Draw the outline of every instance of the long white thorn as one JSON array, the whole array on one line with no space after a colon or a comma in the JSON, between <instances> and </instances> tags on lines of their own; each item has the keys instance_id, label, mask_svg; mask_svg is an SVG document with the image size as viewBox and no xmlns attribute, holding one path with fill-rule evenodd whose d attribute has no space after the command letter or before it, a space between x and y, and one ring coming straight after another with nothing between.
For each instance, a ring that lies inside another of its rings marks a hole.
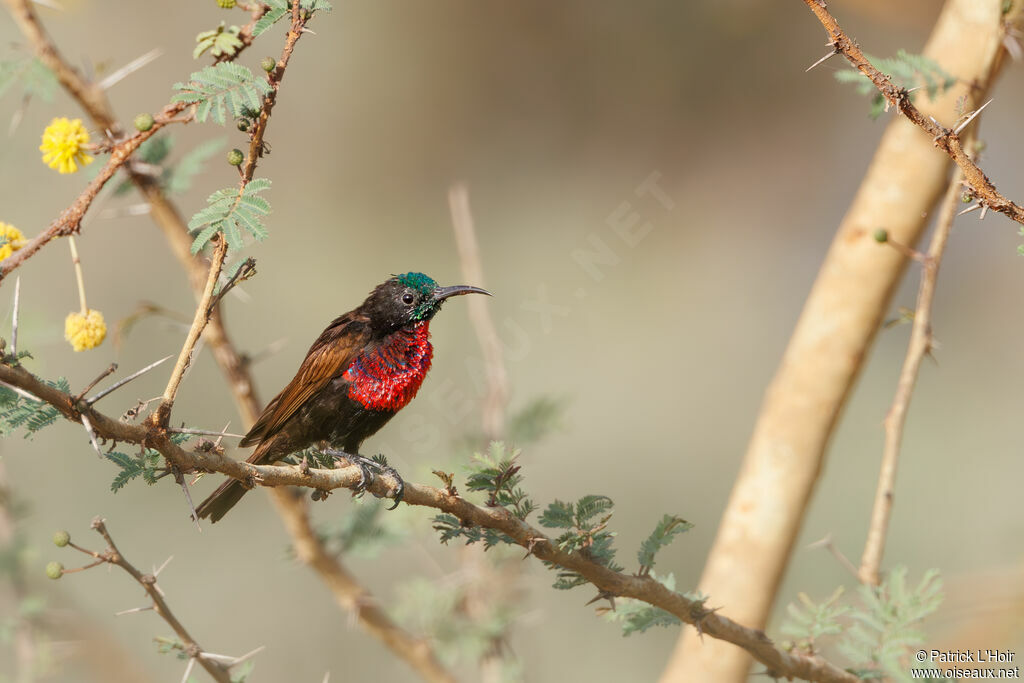
<instances>
[{"instance_id":1,"label":"long white thorn","mask_svg":"<svg viewBox=\"0 0 1024 683\"><path fill-rule=\"evenodd\" d=\"M133 374L119 381L113 385L90 398L86 400L86 404L90 406L100 399L117 389L131 381L154 369L174 356L174 354L165 357L147 366Z\"/></svg>"},{"instance_id":2,"label":"long white thorn","mask_svg":"<svg viewBox=\"0 0 1024 683\"><path fill-rule=\"evenodd\" d=\"M964 121L956 127L953 131L954 134L958 134L991 103L993 100L992 98L983 105L977 109Z\"/></svg>"},{"instance_id":3,"label":"long white thorn","mask_svg":"<svg viewBox=\"0 0 1024 683\"><path fill-rule=\"evenodd\" d=\"M102 460L104 455L101 449L90 421L86 414L81 414L81 421L90 439L92 446Z\"/></svg>"},{"instance_id":4,"label":"long white thorn","mask_svg":"<svg viewBox=\"0 0 1024 683\"><path fill-rule=\"evenodd\" d=\"M118 82L134 72L139 70L162 55L164 51L160 48L156 48L144 54L117 70L111 73L97 84L101 90L107 90Z\"/></svg>"},{"instance_id":5,"label":"long white thorn","mask_svg":"<svg viewBox=\"0 0 1024 683\"><path fill-rule=\"evenodd\" d=\"M181 680L181 683L187 683L190 675L196 663L196 657L191 657L188 661L184 674Z\"/></svg>"},{"instance_id":6,"label":"long white thorn","mask_svg":"<svg viewBox=\"0 0 1024 683\"><path fill-rule=\"evenodd\" d=\"M20 286L20 275L16 279L13 305L12 322L11 355L17 360L17 355L18 327L19 321Z\"/></svg>"},{"instance_id":7,"label":"long white thorn","mask_svg":"<svg viewBox=\"0 0 1024 683\"><path fill-rule=\"evenodd\" d=\"M114 616L121 616L155 609L153 605L149 605L147 606L133 608L116 612Z\"/></svg>"}]
</instances>

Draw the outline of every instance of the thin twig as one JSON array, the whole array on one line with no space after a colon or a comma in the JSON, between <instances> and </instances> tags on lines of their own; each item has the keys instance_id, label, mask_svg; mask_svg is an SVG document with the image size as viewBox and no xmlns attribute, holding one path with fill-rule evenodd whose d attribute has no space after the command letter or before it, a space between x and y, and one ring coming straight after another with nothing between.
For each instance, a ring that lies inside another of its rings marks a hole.
<instances>
[{"instance_id":1,"label":"thin twig","mask_svg":"<svg viewBox=\"0 0 1024 683\"><path fill-rule=\"evenodd\" d=\"M95 378L77 395L73 399L75 403L79 402L84 396L87 393L106 377L116 371L118 367L116 363L112 363L110 366Z\"/></svg>"},{"instance_id":2,"label":"thin twig","mask_svg":"<svg viewBox=\"0 0 1024 683\"><path fill-rule=\"evenodd\" d=\"M488 390L483 402L483 424L485 436L492 440L500 438L504 430L504 421L508 392L508 380L503 358L501 341L490 314L486 301L480 298L468 302L470 317L484 356ZM484 274L469 201L468 189L464 183L458 183L449 188L449 204L462 274L466 282L484 288Z\"/></svg>"},{"instance_id":3,"label":"thin twig","mask_svg":"<svg viewBox=\"0 0 1024 683\"><path fill-rule=\"evenodd\" d=\"M892 510L897 467L906 416L922 361L932 347L932 309L939 268L956 214L956 208L962 189L962 173L956 168L941 206L936 226L926 258L922 264L922 274L907 352L894 398L885 420L885 441L878 485L866 542L858 574L860 581L866 584L877 585L880 581L880 568Z\"/></svg>"},{"instance_id":4,"label":"thin twig","mask_svg":"<svg viewBox=\"0 0 1024 683\"><path fill-rule=\"evenodd\" d=\"M167 425L174 400L184 374L190 364L193 351L210 317L213 292L223 266L227 251L227 240L220 236L216 241L206 286L196 310L194 319L163 394L162 402L153 415L154 423L163 426Z\"/></svg>"},{"instance_id":5,"label":"thin twig","mask_svg":"<svg viewBox=\"0 0 1024 683\"><path fill-rule=\"evenodd\" d=\"M82 316L86 316L88 312L85 291L83 272L74 236L69 236L69 245L72 257L72 261L76 279L80 304L80 312Z\"/></svg>"},{"instance_id":6,"label":"thin twig","mask_svg":"<svg viewBox=\"0 0 1024 683\"><path fill-rule=\"evenodd\" d=\"M149 365L108 387L86 400L86 405L91 405L112 392L157 367L168 360L173 357L173 353Z\"/></svg>"}]
</instances>

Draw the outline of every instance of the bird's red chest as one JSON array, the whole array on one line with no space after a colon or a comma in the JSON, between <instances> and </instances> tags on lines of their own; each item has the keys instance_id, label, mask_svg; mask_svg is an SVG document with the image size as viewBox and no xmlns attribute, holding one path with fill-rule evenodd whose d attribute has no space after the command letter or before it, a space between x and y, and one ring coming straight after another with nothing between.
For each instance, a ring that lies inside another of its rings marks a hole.
<instances>
[{"instance_id":1,"label":"bird's red chest","mask_svg":"<svg viewBox=\"0 0 1024 683\"><path fill-rule=\"evenodd\" d=\"M377 347L359 354L342 375L350 383L347 396L367 409L397 412L414 398L431 366L432 346L429 340L429 322L425 320L406 330L400 330L390 335Z\"/></svg>"}]
</instances>

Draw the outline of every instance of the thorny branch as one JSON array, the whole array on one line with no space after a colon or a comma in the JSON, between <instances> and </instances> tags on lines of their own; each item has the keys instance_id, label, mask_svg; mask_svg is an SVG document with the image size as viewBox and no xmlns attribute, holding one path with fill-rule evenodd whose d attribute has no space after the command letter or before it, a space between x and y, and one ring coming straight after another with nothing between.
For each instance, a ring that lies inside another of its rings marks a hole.
<instances>
[{"instance_id":1,"label":"thorny branch","mask_svg":"<svg viewBox=\"0 0 1024 683\"><path fill-rule=\"evenodd\" d=\"M143 587L152 602L152 608L172 629L185 646L185 651L191 662L197 662L219 683L232 683L228 668L215 659L209 656L172 612L156 582L158 571L151 574L144 574L124 558L118 549L105 525L105 520L98 517L93 520L91 527L104 538L108 548L101 552L91 551L72 543L67 544L97 560L86 567L106 563L117 566L126 572ZM65 573L78 570L64 570Z\"/></svg>"},{"instance_id":2,"label":"thorny branch","mask_svg":"<svg viewBox=\"0 0 1024 683\"><path fill-rule=\"evenodd\" d=\"M879 573L892 510L897 466L906 416L922 361L931 350L933 341L931 322L933 302L941 260L952 229L958 203L963 191L963 175L958 168L954 172L942 203L934 234L927 254L921 256L922 274L909 344L893 401L885 420L885 441L878 485L866 542L858 574L861 583L877 585L880 581Z\"/></svg>"},{"instance_id":3,"label":"thorny branch","mask_svg":"<svg viewBox=\"0 0 1024 683\"><path fill-rule=\"evenodd\" d=\"M949 155L959 168L972 193L982 205L999 212L1024 226L1024 208L1003 196L966 151L960 134L962 127L955 130L947 129L932 118L924 115L913 103L907 90L894 84L889 78L870 63L858 46L842 29L835 18L828 10L824 0L804 0L829 34L834 51L841 53L855 68L868 77L885 99L913 123L934 138L934 145Z\"/></svg>"},{"instance_id":4,"label":"thorny branch","mask_svg":"<svg viewBox=\"0 0 1024 683\"><path fill-rule=\"evenodd\" d=\"M610 595L634 598L668 611L684 622L699 627L702 633L734 644L746 650L777 676L801 678L812 681L853 683L859 679L818 657L787 652L779 648L760 630L743 626L666 587L651 577L633 576L611 570L589 559L581 553L563 551L539 530L520 520L503 508L478 506L461 497L433 487L406 483L403 503L433 508L457 516L465 526L479 526L503 532L538 558L579 573L600 590ZM85 406L73 406L70 395L42 382L24 368L0 365L0 381L27 392L56 408L66 419L80 422L80 408L85 408L98 438L142 445L157 450L172 464L185 472L209 471L222 473L252 485L274 486L300 486L323 491L344 488L354 489L362 482L362 475L357 465L332 470L311 468L305 471L299 466L257 465L237 461L213 451L188 451L172 443L166 431L150 426L124 424ZM394 496L398 482L383 474L366 489L378 497Z\"/></svg>"}]
</instances>

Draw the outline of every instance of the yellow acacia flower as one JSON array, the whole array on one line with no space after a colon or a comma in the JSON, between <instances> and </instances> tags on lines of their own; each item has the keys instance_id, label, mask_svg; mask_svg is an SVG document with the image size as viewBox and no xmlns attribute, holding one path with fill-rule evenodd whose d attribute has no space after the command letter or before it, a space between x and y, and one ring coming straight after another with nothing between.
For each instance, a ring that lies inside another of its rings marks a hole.
<instances>
[{"instance_id":1,"label":"yellow acacia flower","mask_svg":"<svg viewBox=\"0 0 1024 683\"><path fill-rule=\"evenodd\" d=\"M90 309L85 315L78 313L70 313L67 317L65 323L65 339L69 341L76 352L94 348L100 345L105 338L107 329L102 314L98 311Z\"/></svg>"},{"instance_id":2,"label":"yellow acacia flower","mask_svg":"<svg viewBox=\"0 0 1024 683\"><path fill-rule=\"evenodd\" d=\"M86 153L83 148L89 143L90 139L88 132L82 124L81 119L68 120L65 116L53 119L45 129L42 136L42 143L38 149L44 153L42 160L51 168L57 170L62 174L73 173L78 170L78 165L85 166L92 162L93 158Z\"/></svg>"},{"instance_id":3,"label":"yellow acacia flower","mask_svg":"<svg viewBox=\"0 0 1024 683\"><path fill-rule=\"evenodd\" d=\"M15 227L6 223L0 222L0 262L7 258L15 251L21 248L25 243L24 235Z\"/></svg>"}]
</instances>

